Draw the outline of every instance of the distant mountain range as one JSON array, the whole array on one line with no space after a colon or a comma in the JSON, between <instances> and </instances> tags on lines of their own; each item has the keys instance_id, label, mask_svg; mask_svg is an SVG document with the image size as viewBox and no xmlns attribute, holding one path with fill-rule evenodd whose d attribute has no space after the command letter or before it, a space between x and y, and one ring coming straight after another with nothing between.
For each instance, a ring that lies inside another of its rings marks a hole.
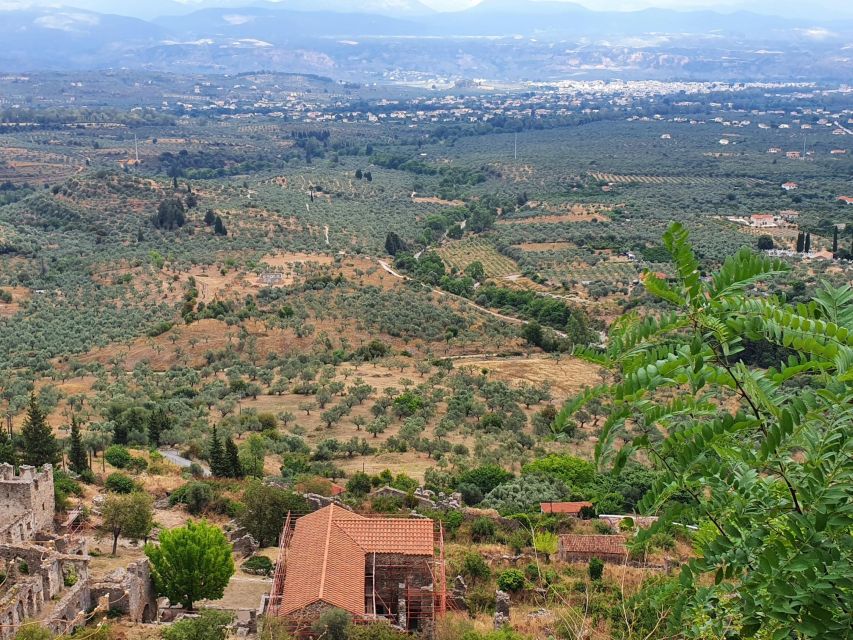
<instances>
[{"instance_id":1,"label":"distant mountain range","mask_svg":"<svg viewBox=\"0 0 853 640\"><path fill-rule=\"evenodd\" d=\"M53 70L120 67L209 72L230 72L256 69L324 73L338 78L379 80L402 73L513 79L608 75L662 78L701 78L707 75L737 79L853 78L853 20L839 20L820 12L807 21L741 11L733 13L655 9L631 12L593 11L572 3L524 0L487 0L466 11L439 14L417 0L284 0L280 2L248 2L244 0L205 0L189 5L167 0L128 4L143 6L137 18L110 14L111 0L88 0L87 6L103 7L104 11L59 7L0 11L0 70L9 71Z\"/></svg>"}]
</instances>

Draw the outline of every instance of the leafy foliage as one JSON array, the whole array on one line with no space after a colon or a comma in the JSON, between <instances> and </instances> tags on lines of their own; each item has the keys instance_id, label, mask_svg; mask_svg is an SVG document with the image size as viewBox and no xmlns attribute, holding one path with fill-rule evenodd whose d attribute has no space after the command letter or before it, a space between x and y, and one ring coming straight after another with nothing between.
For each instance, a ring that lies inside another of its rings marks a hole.
<instances>
[{"instance_id":1,"label":"leafy foliage","mask_svg":"<svg viewBox=\"0 0 853 640\"><path fill-rule=\"evenodd\" d=\"M179 603L190 611L199 599L220 599L235 570L231 547L220 528L203 521L190 522L183 527L162 531L159 538L159 545L146 544L145 553L151 563L153 580L158 594L166 597L173 603Z\"/></svg>"},{"instance_id":2,"label":"leafy foliage","mask_svg":"<svg viewBox=\"0 0 853 640\"><path fill-rule=\"evenodd\" d=\"M663 473L639 505L644 512L663 512L667 520L694 521L711 534L696 539L699 557L683 567L681 575L681 614L704 622L689 631L694 637L721 636L726 628L737 628L741 637L842 637L849 633L853 587L853 505L853 290L848 286L835 288L825 285L809 303L793 305L776 296L754 295L762 280L787 271L786 264L744 249L727 259L717 272L704 279L683 226L673 223L664 236L664 244L674 261L677 276L672 282L645 273L645 289L676 307L676 312L641 321L630 316L613 327L606 351L581 350L580 354L609 368L616 381L598 392L609 395L614 402L596 452L598 465L619 470L632 454L643 451ZM739 357L744 339L787 348L793 354L766 370L751 368ZM672 501L674 496L686 496L687 505ZM714 575L711 582L701 579L704 573Z\"/></svg>"}]
</instances>

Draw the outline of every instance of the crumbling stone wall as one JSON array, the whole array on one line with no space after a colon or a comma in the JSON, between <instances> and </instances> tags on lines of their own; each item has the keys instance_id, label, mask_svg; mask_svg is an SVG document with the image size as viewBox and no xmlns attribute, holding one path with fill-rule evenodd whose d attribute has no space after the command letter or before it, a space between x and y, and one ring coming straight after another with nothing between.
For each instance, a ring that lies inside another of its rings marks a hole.
<instances>
[{"instance_id":1,"label":"crumbling stone wall","mask_svg":"<svg viewBox=\"0 0 853 640\"><path fill-rule=\"evenodd\" d=\"M126 569L118 569L110 574L103 580L91 584L91 600L98 600L107 595L110 609L123 612L133 622L153 622L157 616L157 600L150 574L150 568L147 558L130 564Z\"/></svg>"},{"instance_id":2,"label":"crumbling stone wall","mask_svg":"<svg viewBox=\"0 0 853 640\"><path fill-rule=\"evenodd\" d=\"M38 531L45 529L51 530L55 506L52 465L47 464L40 469L30 466L21 466L17 475L12 465L0 463L0 513L4 514L3 523L0 527L0 542L18 543L33 539Z\"/></svg>"}]
</instances>

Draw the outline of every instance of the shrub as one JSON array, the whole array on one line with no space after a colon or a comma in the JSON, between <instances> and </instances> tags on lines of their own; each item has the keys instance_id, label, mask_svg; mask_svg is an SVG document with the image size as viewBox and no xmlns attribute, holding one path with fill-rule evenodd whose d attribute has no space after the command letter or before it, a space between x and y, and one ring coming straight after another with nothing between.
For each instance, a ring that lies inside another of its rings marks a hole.
<instances>
[{"instance_id":1,"label":"shrub","mask_svg":"<svg viewBox=\"0 0 853 640\"><path fill-rule=\"evenodd\" d=\"M263 575L268 576L272 573L273 567L273 563L268 557L260 555L256 555L249 558L243 563L241 568L244 572L256 575Z\"/></svg>"},{"instance_id":2,"label":"shrub","mask_svg":"<svg viewBox=\"0 0 853 640\"><path fill-rule=\"evenodd\" d=\"M231 622L232 614L224 611L205 610L196 618L185 618L166 627L162 632L162 640L224 640L226 636L227 626Z\"/></svg>"},{"instance_id":3,"label":"shrub","mask_svg":"<svg viewBox=\"0 0 853 640\"><path fill-rule=\"evenodd\" d=\"M371 506L372 510L378 513L393 513L399 511L403 506L403 502L402 498L396 496L376 495L371 500Z\"/></svg>"},{"instance_id":4,"label":"shrub","mask_svg":"<svg viewBox=\"0 0 853 640\"><path fill-rule=\"evenodd\" d=\"M525 547L530 546L531 542L530 532L527 529L521 528L512 532L507 538L507 544L515 554L519 554L523 551Z\"/></svg>"},{"instance_id":5,"label":"shrub","mask_svg":"<svg viewBox=\"0 0 853 640\"><path fill-rule=\"evenodd\" d=\"M370 476L362 472L357 472L349 479L346 485L347 493L357 496L363 496L369 493L371 489L371 481Z\"/></svg>"},{"instance_id":6,"label":"shrub","mask_svg":"<svg viewBox=\"0 0 853 640\"><path fill-rule=\"evenodd\" d=\"M592 524L595 533L605 535L612 534L613 532L609 524L601 520L595 520Z\"/></svg>"},{"instance_id":7,"label":"shrub","mask_svg":"<svg viewBox=\"0 0 853 640\"><path fill-rule=\"evenodd\" d=\"M471 531L472 539L476 542L481 542L493 539L495 535L495 524L491 519L484 517L480 517L473 521Z\"/></svg>"},{"instance_id":8,"label":"shrub","mask_svg":"<svg viewBox=\"0 0 853 640\"><path fill-rule=\"evenodd\" d=\"M533 546L536 551L545 555L546 561L550 561L550 556L557 552L559 545L559 538L555 533L548 531L536 531L533 536Z\"/></svg>"},{"instance_id":9,"label":"shrub","mask_svg":"<svg viewBox=\"0 0 853 640\"><path fill-rule=\"evenodd\" d=\"M476 485L485 495L500 485L507 482L513 478L512 474L508 472L498 465L492 464L488 464L463 472L459 477L459 486L470 484Z\"/></svg>"},{"instance_id":10,"label":"shrub","mask_svg":"<svg viewBox=\"0 0 853 640\"><path fill-rule=\"evenodd\" d=\"M311 626L311 631L326 640L348 640L349 631L351 623L351 615L342 609L329 609L321 614L317 620Z\"/></svg>"},{"instance_id":11,"label":"shrub","mask_svg":"<svg viewBox=\"0 0 853 640\"><path fill-rule=\"evenodd\" d=\"M51 631L37 623L33 623L21 627L14 637L14 640L51 640L55 637Z\"/></svg>"},{"instance_id":12,"label":"shrub","mask_svg":"<svg viewBox=\"0 0 853 640\"><path fill-rule=\"evenodd\" d=\"M582 487L590 484L595 479L595 468L592 463L570 455L552 454L538 460L525 464L522 469L522 475L543 474L560 480L568 485L575 487Z\"/></svg>"},{"instance_id":13,"label":"shrub","mask_svg":"<svg viewBox=\"0 0 853 640\"><path fill-rule=\"evenodd\" d=\"M110 463L113 467L120 469L124 469L131 463L132 457L128 450L124 447L120 445L112 445L107 448L104 454L106 461Z\"/></svg>"},{"instance_id":14,"label":"shrub","mask_svg":"<svg viewBox=\"0 0 853 640\"><path fill-rule=\"evenodd\" d=\"M170 505L182 504L186 505L187 511L193 515L197 515L205 511L214 499L214 493L209 484L198 481L192 481L187 483L178 489L169 496L169 501Z\"/></svg>"},{"instance_id":15,"label":"shrub","mask_svg":"<svg viewBox=\"0 0 853 640\"><path fill-rule=\"evenodd\" d=\"M119 472L114 472L108 476L105 482L105 488L110 491L117 493L126 494L131 493L136 487L135 483L131 477Z\"/></svg>"},{"instance_id":16,"label":"shrub","mask_svg":"<svg viewBox=\"0 0 853 640\"><path fill-rule=\"evenodd\" d=\"M130 472L135 473L140 473L144 471L148 468L148 462L144 458L138 457L132 457L126 467Z\"/></svg>"},{"instance_id":17,"label":"shrub","mask_svg":"<svg viewBox=\"0 0 853 640\"><path fill-rule=\"evenodd\" d=\"M560 481L542 476L535 475L517 478L497 487L488 493L481 504L481 506L494 508L503 515L508 515L518 513L529 513L537 511L540 502L556 502L564 500L570 496L570 492L566 485Z\"/></svg>"},{"instance_id":18,"label":"shrub","mask_svg":"<svg viewBox=\"0 0 853 640\"><path fill-rule=\"evenodd\" d=\"M494 611L496 602L496 595L494 589L484 585L469 590L465 599L469 613L473 616L483 613L490 613Z\"/></svg>"},{"instance_id":19,"label":"shrub","mask_svg":"<svg viewBox=\"0 0 853 640\"><path fill-rule=\"evenodd\" d=\"M501 590L509 592L516 592L521 590L525 587L526 581L524 574L519 569L507 569L498 576L497 583L498 586Z\"/></svg>"},{"instance_id":20,"label":"shrub","mask_svg":"<svg viewBox=\"0 0 853 640\"><path fill-rule=\"evenodd\" d=\"M484 559L477 552L466 552L463 558L461 572L465 575L475 580L480 579L486 579L491 575L491 571Z\"/></svg>"},{"instance_id":21,"label":"shrub","mask_svg":"<svg viewBox=\"0 0 853 640\"><path fill-rule=\"evenodd\" d=\"M467 483L458 485L458 490L465 504L469 506L475 506L481 502L482 502L484 495L481 489L476 485L472 483Z\"/></svg>"},{"instance_id":22,"label":"shrub","mask_svg":"<svg viewBox=\"0 0 853 640\"><path fill-rule=\"evenodd\" d=\"M412 639L411 635L392 627L388 624L383 622L375 622L377 623L354 625L349 631L348 640L403 640Z\"/></svg>"},{"instance_id":23,"label":"shrub","mask_svg":"<svg viewBox=\"0 0 853 640\"><path fill-rule=\"evenodd\" d=\"M68 569L64 573L63 580L65 587L69 588L75 585L79 578L76 569L73 565L70 565Z\"/></svg>"},{"instance_id":24,"label":"shrub","mask_svg":"<svg viewBox=\"0 0 853 640\"><path fill-rule=\"evenodd\" d=\"M594 557L589 560L588 568L588 572L591 580L600 580L603 574L604 567L604 563L600 558Z\"/></svg>"}]
</instances>

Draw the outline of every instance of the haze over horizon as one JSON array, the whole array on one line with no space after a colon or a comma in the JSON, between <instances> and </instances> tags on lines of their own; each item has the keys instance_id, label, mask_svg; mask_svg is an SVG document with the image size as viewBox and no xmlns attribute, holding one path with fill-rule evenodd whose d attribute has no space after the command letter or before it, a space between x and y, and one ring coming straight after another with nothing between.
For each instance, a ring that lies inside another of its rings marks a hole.
<instances>
[{"instance_id":1,"label":"haze over horizon","mask_svg":"<svg viewBox=\"0 0 853 640\"><path fill-rule=\"evenodd\" d=\"M840 0L818 0L807 5L791 0L560 0L533 0L547 2L563 2L581 5L588 9L599 11L634 11L652 8L659 8L679 10L711 10L720 12L749 11L794 18L807 18L820 16L831 19L853 17L853 4ZM0 10L17 9L28 7L64 6L120 15L136 16L147 13L166 3L128 0L119 4L108 0L0 0ZM184 5L189 9L217 6L226 7L230 6L237 7L262 3L254 0L170 0L172 5ZM461 11L475 6L487 0L421 0L422 4L436 11L446 12ZM393 15L396 7L405 5L404 0L385 0L373 4L383 6L385 13ZM354 12L365 11L363 3L351 2ZM288 0L265 0L272 4L287 4Z\"/></svg>"}]
</instances>

